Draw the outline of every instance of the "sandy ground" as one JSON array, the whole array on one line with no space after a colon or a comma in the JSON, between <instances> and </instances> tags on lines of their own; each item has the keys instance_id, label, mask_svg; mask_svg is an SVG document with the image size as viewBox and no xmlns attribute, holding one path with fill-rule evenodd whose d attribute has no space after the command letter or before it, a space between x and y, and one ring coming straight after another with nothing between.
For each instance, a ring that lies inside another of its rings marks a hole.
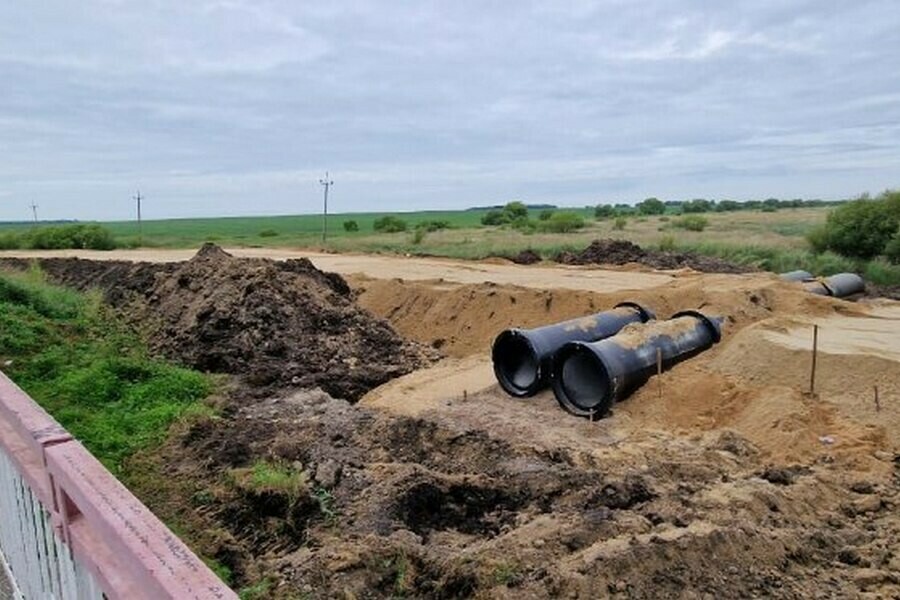
<instances>
[{"instance_id":1,"label":"sandy ground","mask_svg":"<svg viewBox=\"0 0 900 600\"><path fill-rule=\"evenodd\" d=\"M311 259L319 268L345 274L361 306L391 323L403 336L442 350L445 360L372 389L355 407L320 394L274 399L241 408L235 417L189 435L201 452L191 478L205 476L209 455L230 457L239 446L248 456L269 455L306 465L317 478L320 465L340 466L344 474L332 493L341 517L338 524L309 526L310 547L295 547L296 535L260 537L259 506L251 503L239 527L233 526L234 492L221 492L211 512L253 556L235 565L275 572L286 582L347 597L468 597L496 598L815 597L893 598L900 594L900 362L900 303L889 301L848 302L815 296L770 274L730 275L471 263L437 259L315 254L277 250L235 250L236 255ZM642 303L664 319L681 310L694 309L726 319L720 344L653 379L597 423L575 418L560 410L549 390L524 400L506 397L494 381L489 355L491 341L503 328L537 326L598 312L625 300ZM77 253L92 258L168 261L189 258L190 251ZM808 394L813 324L820 327L815 394ZM172 446L172 464L186 448Z\"/></svg>"},{"instance_id":2,"label":"sandy ground","mask_svg":"<svg viewBox=\"0 0 900 600\"><path fill-rule=\"evenodd\" d=\"M345 275L362 274L379 279L438 280L464 284L492 282L501 285L514 285L539 289L563 289L601 291L645 289L665 284L672 275L644 272L604 270L569 267L520 266L506 263L506 261L488 262L456 261L447 259L347 254L330 254L270 248L262 249L235 248L225 250L235 256L251 258L269 258L277 260L308 258L320 269ZM159 262L175 262L190 259L196 250L122 250L106 252L81 250L57 251L1 251L0 257L32 258L43 257L75 257L94 260L117 260Z\"/></svg>"}]
</instances>

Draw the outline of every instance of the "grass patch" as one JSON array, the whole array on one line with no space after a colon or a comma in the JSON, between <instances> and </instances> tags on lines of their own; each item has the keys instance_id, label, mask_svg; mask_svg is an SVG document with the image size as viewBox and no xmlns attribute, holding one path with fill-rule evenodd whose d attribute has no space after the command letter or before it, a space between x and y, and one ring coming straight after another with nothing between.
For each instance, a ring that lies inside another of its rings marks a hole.
<instances>
[{"instance_id":1,"label":"grass patch","mask_svg":"<svg viewBox=\"0 0 900 600\"><path fill-rule=\"evenodd\" d=\"M310 492L308 477L305 472L282 462L272 462L264 460L258 460L252 466L245 468L232 469L229 473L229 479L239 488L258 494L274 494L286 496L292 504L302 497L309 496Z\"/></svg>"},{"instance_id":2,"label":"grass patch","mask_svg":"<svg viewBox=\"0 0 900 600\"><path fill-rule=\"evenodd\" d=\"M162 442L171 423L185 415L206 410L201 401L211 392L211 380L203 374L175 366L151 357L143 341L120 323L105 309L97 296L83 294L48 284L38 270L23 274L0 273L0 362L9 376L50 413L116 475L121 474L125 460L137 451Z\"/></svg>"}]
</instances>

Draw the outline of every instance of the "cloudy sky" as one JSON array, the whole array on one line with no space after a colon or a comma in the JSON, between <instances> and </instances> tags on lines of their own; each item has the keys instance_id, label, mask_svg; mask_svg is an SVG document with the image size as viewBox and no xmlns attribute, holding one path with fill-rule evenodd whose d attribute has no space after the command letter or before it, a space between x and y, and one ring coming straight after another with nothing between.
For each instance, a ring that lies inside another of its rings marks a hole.
<instances>
[{"instance_id":1,"label":"cloudy sky","mask_svg":"<svg viewBox=\"0 0 900 600\"><path fill-rule=\"evenodd\" d=\"M146 195L146 218L316 212L322 199L318 179L329 169L335 182L332 199L335 211L460 208L515 199L571 205L662 198L842 197L900 185L900 9L897 1L763 0L741 2L641 1L470 1L310 2L238 0L46 0L39 2L5 0L0 5L0 220L29 218L32 200L43 218L120 219L132 217L135 189Z\"/></svg>"}]
</instances>

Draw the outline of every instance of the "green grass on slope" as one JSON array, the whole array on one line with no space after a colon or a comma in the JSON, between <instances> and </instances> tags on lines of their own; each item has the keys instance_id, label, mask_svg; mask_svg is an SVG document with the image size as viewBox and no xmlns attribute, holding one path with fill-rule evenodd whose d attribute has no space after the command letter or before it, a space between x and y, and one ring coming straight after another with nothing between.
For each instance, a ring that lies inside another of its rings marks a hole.
<instances>
[{"instance_id":1,"label":"green grass on slope","mask_svg":"<svg viewBox=\"0 0 900 600\"><path fill-rule=\"evenodd\" d=\"M202 401L211 392L211 382L206 375L168 364L150 356L143 342L114 319L103 307L98 297L79 293L47 284L40 273L13 274L0 271L0 368L50 413L116 475L120 474L125 460L137 451L162 442L172 422L190 411L204 411Z\"/></svg>"}]
</instances>

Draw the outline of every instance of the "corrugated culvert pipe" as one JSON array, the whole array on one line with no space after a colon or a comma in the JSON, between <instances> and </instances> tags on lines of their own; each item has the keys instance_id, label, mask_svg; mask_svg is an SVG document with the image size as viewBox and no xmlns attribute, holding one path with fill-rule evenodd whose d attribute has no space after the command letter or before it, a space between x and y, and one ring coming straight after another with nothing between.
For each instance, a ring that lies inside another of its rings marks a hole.
<instances>
[{"instance_id":1,"label":"corrugated culvert pipe","mask_svg":"<svg viewBox=\"0 0 900 600\"><path fill-rule=\"evenodd\" d=\"M697 311L688 310L677 313L669 320L651 323L624 331L613 337L592 343L576 342L566 344L557 354L554 362L552 382L554 393L561 406L572 414L585 417L603 417L614 403L625 398L657 372L657 349L661 350L662 368L666 369L709 348L721 339L721 318L707 316Z\"/></svg>"},{"instance_id":2,"label":"corrugated culvert pipe","mask_svg":"<svg viewBox=\"0 0 900 600\"><path fill-rule=\"evenodd\" d=\"M865 292L865 282L859 275L852 273L840 273L825 278L821 280L803 281L803 284L806 290L813 294L844 298Z\"/></svg>"},{"instance_id":3,"label":"corrugated culvert pipe","mask_svg":"<svg viewBox=\"0 0 900 600\"><path fill-rule=\"evenodd\" d=\"M638 304L630 302L624 302L616 305L614 309L589 316L533 329L511 329L501 332L495 340L492 349L492 356L495 375L502 388L512 396L525 397L534 395L548 385L553 357L557 351L567 343L577 341L596 341L614 335L629 323L643 323L656 318L652 312Z\"/></svg>"}]
</instances>

